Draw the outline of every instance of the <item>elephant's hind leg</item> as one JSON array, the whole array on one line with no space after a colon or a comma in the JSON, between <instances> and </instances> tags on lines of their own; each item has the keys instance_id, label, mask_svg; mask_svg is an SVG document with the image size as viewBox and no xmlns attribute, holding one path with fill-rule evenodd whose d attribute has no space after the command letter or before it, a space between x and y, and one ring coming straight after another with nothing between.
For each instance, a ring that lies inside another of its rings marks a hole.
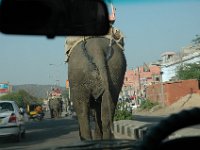
<instances>
[{"instance_id":1,"label":"elephant's hind leg","mask_svg":"<svg viewBox=\"0 0 200 150\"><path fill-rule=\"evenodd\" d=\"M102 131L102 127L101 114L101 103L96 103L96 105L94 107L95 123L94 136L95 141L96 140L102 139L103 135Z\"/></svg>"},{"instance_id":2,"label":"elephant's hind leg","mask_svg":"<svg viewBox=\"0 0 200 150\"><path fill-rule=\"evenodd\" d=\"M110 93L106 91L106 93L105 91L102 97L101 112L102 128L103 135L103 139L113 139L114 135L113 137L112 129L113 121L112 122L113 115L112 111L114 107L114 102L113 104L112 97L111 98Z\"/></svg>"},{"instance_id":3,"label":"elephant's hind leg","mask_svg":"<svg viewBox=\"0 0 200 150\"><path fill-rule=\"evenodd\" d=\"M89 116L89 105L86 101L82 100L84 101L74 101L74 107L76 111L77 116L79 124L79 129L80 139L83 140L91 140L92 138L90 129Z\"/></svg>"}]
</instances>

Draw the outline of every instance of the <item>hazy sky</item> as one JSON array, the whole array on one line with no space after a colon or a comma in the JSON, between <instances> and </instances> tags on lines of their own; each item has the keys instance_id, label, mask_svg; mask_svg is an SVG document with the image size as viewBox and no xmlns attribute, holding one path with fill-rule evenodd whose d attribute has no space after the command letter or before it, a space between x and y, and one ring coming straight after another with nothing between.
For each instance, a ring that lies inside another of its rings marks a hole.
<instances>
[{"instance_id":1,"label":"hazy sky","mask_svg":"<svg viewBox=\"0 0 200 150\"><path fill-rule=\"evenodd\" d=\"M130 0L130 2L125 4L117 3L113 2L117 10L116 12L117 18L115 25L118 28L125 34L125 54L127 58L128 65L128 69L134 68L141 65L161 59L160 55L166 51L173 51L178 52L183 47L191 44L192 39L194 39L196 34L200 34L200 0L134 0ZM52 40L45 37L15 36L0 34L0 82L9 81L12 85L27 84L53 84L57 83L65 87L65 81L67 78L67 64L64 64L64 41L65 37L57 37Z\"/></svg>"}]
</instances>

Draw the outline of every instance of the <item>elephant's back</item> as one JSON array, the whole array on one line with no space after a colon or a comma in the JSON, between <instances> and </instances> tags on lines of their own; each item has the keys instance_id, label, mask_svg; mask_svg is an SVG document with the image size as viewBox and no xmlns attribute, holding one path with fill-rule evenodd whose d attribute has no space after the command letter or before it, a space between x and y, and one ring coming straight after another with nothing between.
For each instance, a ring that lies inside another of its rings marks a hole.
<instances>
[{"instance_id":1,"label":"elephant's back","mask_svg":"<svg viewBox=\"0 0 200 150\"><path fill-rule=\"evenodd\" d=\"M116 86L120 87L124 79L124 73L125 75L127 65L126 58L125 56L123 47L119 45L116 41L113 41L111 42L110 39L102 38L96 38L91 40L91 43L96 43L92 45L98 45L100 46L102 51L104 51L104 57L106 62L106 66L108 70L108 75L110 79L111 79L113 84L116 84ZM112 47L110 50L109 46L110 42L112 43ZM92 51L92 49L89 50Z\"/></svg>"},{"instance_id":2,"label":"elephant's back","mask_svg":"<svg viewBox=\"0 0 200 150\"><path fill-rule=\"evenodd\" d=\"M54 98L55 99L51 99L49 104L50 108L55 109L60 109L61 107L61 100Z\"/></svg>"},{"instance_id":3,"label":"elephant's back","mask_svg":"<svg viewBox=\"0 0 200 150\"><path fill-rule=\"evenodd\" d=\"M84 51L82 45L82 43L79 43L72 51L68 64L68 77L70 82L70 86L80 86L78 85L84 86L88 88L92 88L93 84L94 85L100 84L100 78L98 70L95 65L96 64L91 63L91 60L89 60Z\"/></svg>"},{"instance_id":4,"label":"elephant's back","mask_svg":"<svg viewBox=\"0 0 200 150\"><path fill-rule=\"evenodd\" d=\"M123 50L116 44L114 42L113 46L112 51L110 54L107 52L108 50L110 40L103 38L93 38L88 40L87 41L85 47L86 49L84 51L83 46L81 41L72 51L68 64L68 71L70 83L70 86L78 86L82 84L83 86L86 85L86 88L95 89L101 89L102 85L102 81L100 75L100 73L95 63L97 61L99 61L99 58L101 54L94 52L102 51L105 58L106 64L108 70L109 78L113 81L113 85L120 86L121 86L125 72L126 68L126 61ZM112 55L109 57L106 55Z\"/></svg>"}]
</instances>

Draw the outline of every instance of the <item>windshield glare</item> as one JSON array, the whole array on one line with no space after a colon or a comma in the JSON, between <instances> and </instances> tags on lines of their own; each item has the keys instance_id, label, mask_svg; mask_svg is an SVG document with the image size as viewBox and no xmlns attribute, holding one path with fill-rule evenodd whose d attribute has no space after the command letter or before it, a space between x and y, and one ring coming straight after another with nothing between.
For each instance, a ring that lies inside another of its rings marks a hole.
<instances>
[{"instance_id":1,"label":"windshield glare","mask_svg":"<svg viewBox=\"0 0 200 150\"><path fill-rule=\"evenodd\" d=\"M15 100L17 104L23 111L23 119L26 129L26 138L20 138L20 142L16 143L8 138L0 138L0 147L3 149L34 149L62 147L71 145L79 147L83 140L87 140L87 136L81 136L81 129L83 134L96 140L101 140L105 131L95 130L95 128L101 128L104 124L99 125L94 123L103 122L103 119L113 119L113 124L106 124L108 130L113 127L114 139L118 140L114 146L119 146L118 141L125 145L131 144L124 139L136 141L141 139L147 128L157 124L162 120L174 113L200 106L199 98L200 88L199 84L200 74L200 20L199 16L200 12L200 0L135 0L133 1L105 0L109 11L110 24L112 28L108 34L108 42L100 45L105 48L102 53L95 39L99 39L106 38L103 34L101 37L58 36L53 39L49 39L44 36L29 36L0 34L0 100L11 99ZM181 136L191 136L195 134L200 134L196 128L190 128L185 132L179 131L167 137L172 139ZM0 103L0 113L14 110L10 103ZM3 130L2 124L2 119L0 116L0 136L8 131ZM100 98L103 94L108 99L113 98L111 102L106 103ZM95 120L96 115L101 116L102 112L106 112L107 117ZM115 70L125 68L124 77L122 73ZM134 132L142 131L142 134L134 135ZM122 66L122 61L126 61L126 65ZM87 124L89 124L92 131L89 131ZM116 45L110 49L110 47L114 42ZM85 114L91 115L85 119ZM98 63L105 61L105 63L98 65ZM107 108L108 105L115 109ZM101 54L106 57L101 58ZM87 102L82 102L85 98ZM37 109L35 106L41 106ZM73 98L77 100L73 102ZM96 142L98 146L100 142Z\"/></svg>"}]
</instances>

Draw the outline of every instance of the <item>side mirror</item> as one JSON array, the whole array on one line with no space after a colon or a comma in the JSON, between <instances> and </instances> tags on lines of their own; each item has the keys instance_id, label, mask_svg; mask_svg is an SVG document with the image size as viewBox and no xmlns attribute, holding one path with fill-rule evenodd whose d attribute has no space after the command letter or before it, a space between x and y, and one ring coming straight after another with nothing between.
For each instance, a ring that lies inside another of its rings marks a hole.
<instances>
[{"instance_id":1,"label":"side mirror","mask_svg":"<svg viewBox=\"0 0 200 150\"><path fill-rule=\"evenodd\" d=\"M108 11L105 3L101 0L0 0L0 32L7 34L37 35L45 35L50 38L57 36L76 35L103 35L108 33L109 28Z\"/></svg>"}]
</instances>

